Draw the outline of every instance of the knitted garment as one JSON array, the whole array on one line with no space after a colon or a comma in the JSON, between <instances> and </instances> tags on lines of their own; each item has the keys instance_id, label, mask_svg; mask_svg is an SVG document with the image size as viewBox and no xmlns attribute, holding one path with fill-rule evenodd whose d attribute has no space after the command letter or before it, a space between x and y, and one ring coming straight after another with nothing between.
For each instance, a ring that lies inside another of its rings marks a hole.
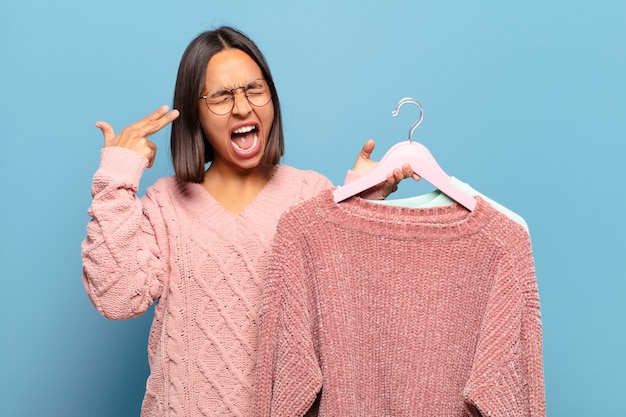
<instances>
[{"instance_id":1,"label":"knitted garment","mask_svg":"<svg viewBox=\"0 0 626 417\"><path fill-rule=\"evenodd\" d=\"M525 416L534 417L545 416L541 321L536 277L529 235L521 226L478 197L476 209L471 213L458 204L431 208L410 208L375 204L356 197L336 204L329 190L287 212L278 223L263 300L258 361L256 417L305 415L336 416L429 416Z\"/></svg>"},{"instance_id":2,"label":"knitted garment","mask_svg":"<svg viewBox=\"0 0 626 417\"><path fill-rule=\"evenodd\" d=\"M172 177L159 179L141 200L135 196L141 175L147 165L147 160L134 152L121 148L112 147L102 150L101 164L94 177L88 234L82 245L84 286L94 306L105 316L112 319L125 319L140 315L157 299L148 345L150 370L141 416L251 416L258 331L257 319L268 254L279 217L288 208L332 186L328 179L317 173L281 166L255 200L236 217L227 211L199 184L178 182Z\"/></svg>"}]
</instances>

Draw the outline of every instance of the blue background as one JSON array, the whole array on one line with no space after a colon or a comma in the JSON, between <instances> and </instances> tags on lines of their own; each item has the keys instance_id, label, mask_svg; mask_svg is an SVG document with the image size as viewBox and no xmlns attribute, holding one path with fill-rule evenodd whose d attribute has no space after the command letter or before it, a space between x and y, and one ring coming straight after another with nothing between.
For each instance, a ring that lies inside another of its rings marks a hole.
<instances>
[{"instance_id":1,"label":"blue background","mask_svg":"<svg viewBox=\"0 0 626 417\"><path fill-rule=\"evenodd\" d=\"M424 105L425 117L414 138L428 147L446 171L523 216L530 226L544 319L544 354L548 416L625 416L626 335L625 202L622 180L626 153L625 117L626 73L626 4L622 0L505 2L456 0L356 1L147 1L111 0L99 2L22 0L0 4L0 344L0 416L138 416L147 371L146 345L150 314L127 322L108 322L92 308L82 288L80 244L85 234L92 176L98 165L102 136L92 123L102 118L119 130L165 103L170 104L179 59L186 45L201 31L223 24L235 25L253 38L264 52L273 71L283 106L287 147L284 163L321 172L340 185L366 138L377 140L376 160L393 144L404 139L418 111L406 105L396 119L390 115L400 98L412 95ZM155 165L142 179L142 190L157 178L171 173L167 129L152 138L160 146ZM397 196L428 192L428 184L404 181Z\"/></svg>"}]
</instances>

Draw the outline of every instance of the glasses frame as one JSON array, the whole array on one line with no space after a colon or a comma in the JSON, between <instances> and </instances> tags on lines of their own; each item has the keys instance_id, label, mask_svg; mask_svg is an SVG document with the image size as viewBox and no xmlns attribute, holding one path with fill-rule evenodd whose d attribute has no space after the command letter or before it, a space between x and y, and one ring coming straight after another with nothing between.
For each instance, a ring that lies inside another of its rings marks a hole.
<instances>
[{"instance_id":1,"label":"glasses frame","mask_svg":"<svg viewBox=\"0 0 626 417\"><path fill-rule=\"evenodd\" d=\"M235 104L235 92L241 89L247 101L251 106L259 108L265 106L271 102L273 98L272 91L270 87L269 82L264 78L257 78L249 81L246 85L234 87L233 88L219 87L213 88L208 91L206 95L203 95L199 97L200 100L204 100L205 104L209 111L216 115L221 116L231 113L234 108ZM215 90L217 91L221 90L230 92L232 98L230 108L227 112L223 113L219 113L213 110L209 104L208 100L210 92ZM269 98L265 104L259 105L253 104L248 96L248 89L251 89L250 84L256 81L262 81L266 83L268 90Z\"/></svg>"}]
</instances>

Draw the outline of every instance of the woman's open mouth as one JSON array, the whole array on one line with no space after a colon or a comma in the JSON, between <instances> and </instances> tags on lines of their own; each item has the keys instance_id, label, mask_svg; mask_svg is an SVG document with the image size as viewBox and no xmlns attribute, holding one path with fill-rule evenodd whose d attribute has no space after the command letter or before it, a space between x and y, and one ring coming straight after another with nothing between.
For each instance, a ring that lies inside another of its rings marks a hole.
<instances>
[{"instance_id":1,"label":"woman's open mouth","mask_svg":"<svg viewBox=\"0 0 626 417\"><path fill-rule=\"evenodd\" d=\"M232 142L235 149L239 153L246 154L254 152L259 145L258 130L256 126L251 125L239 128L232 132L231 137Z\"/></svg>"}]
</instances>

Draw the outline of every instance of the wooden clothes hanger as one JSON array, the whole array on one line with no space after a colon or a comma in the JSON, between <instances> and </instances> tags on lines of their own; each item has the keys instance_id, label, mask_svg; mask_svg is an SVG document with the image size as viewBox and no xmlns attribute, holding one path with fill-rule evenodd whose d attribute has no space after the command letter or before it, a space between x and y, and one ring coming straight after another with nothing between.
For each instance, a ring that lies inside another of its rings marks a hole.
<instances>
[{"instance_id":1,"label":"wooden clothes hanger","mask_svg":"<svg viewBox=\"0 0 626 417\"><path fill-rule=\"evenodd\" d=\"M411 98L403 98L392 113L394 117L398 114L400 108L407 103L415 104L420 110L420 117L411 127L408 141L400 142L389 149L372 172L344 186L337 188L333 191L334 201L338 203L377 185L386 180L387 174L407 163L408 163L416 174L427 181L446 195L472 212L476 205L476 199L455 186L451 182L451 178L444 172L428 149L423 145L412 140L413 132L423 120L423 109L419 102Z\"/></svg>"}]
</instances>

